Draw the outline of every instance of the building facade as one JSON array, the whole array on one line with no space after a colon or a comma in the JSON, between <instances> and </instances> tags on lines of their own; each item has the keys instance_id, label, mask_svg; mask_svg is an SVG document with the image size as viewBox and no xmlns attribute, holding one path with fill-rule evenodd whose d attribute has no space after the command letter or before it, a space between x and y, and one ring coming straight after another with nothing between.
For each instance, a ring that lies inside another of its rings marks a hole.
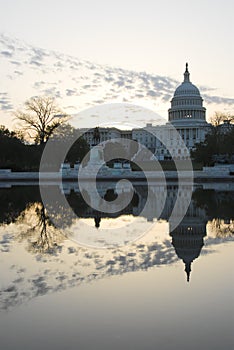
<instances>
[{"instance_id":1,"label":"building facade","mask_svg":"<svg viewBox=\"0 0 234 350\"><path fill-rule=\"evenodd\" d=\"M158 160L177 159L185 159L189 158L191 152L197 144L204 141L206 135L210 128L210 124L206 122L206 109L203 105L203 100L198 89L190 80L190 75L187 62L184 74L184 80L176 89L173 97L171 101L171 106L168 111L168 122L164 125L156 125L148 124L143 128L138 128L130 130L120 130L116 128L108 128L100 127L100 142L117 139L125 140L126 139L131 139L141 144L150 150ZM92 129L80 129L91 148L94 145L93 140L94 128Z\"/></svg>"},{"instance_id":2,"label":"building facade","mask_svg":"<svg viewBox=\"0 0 234 350\"><path fill-rule=\"evenodd\" d=\"M206 135L210 128L210 124L206 122L206 110L203 104L203 100L198 89L190 80L190 74L188 69L188 65L186 62L186 68L184 74L184 80L176 89L173 97L171 101L171 106L168 111L168 123L163 126L159 126L152 130L156 133L155 148L155 157L160 160L169 159L185 159L189 158L191 152L195 147L195 145L204 141Z\"/></svg>"}]
</instances>

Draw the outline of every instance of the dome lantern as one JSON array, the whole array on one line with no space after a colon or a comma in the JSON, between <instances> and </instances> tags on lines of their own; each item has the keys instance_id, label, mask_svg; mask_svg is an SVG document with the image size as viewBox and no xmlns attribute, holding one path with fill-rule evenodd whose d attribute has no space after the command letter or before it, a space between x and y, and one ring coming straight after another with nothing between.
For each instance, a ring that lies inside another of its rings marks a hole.
<instances>
[{"instance_id":1,"label":"dome lantern","mask_svg":"<svg viewBox=\"0 0 234 350\"><path fill-rule=\"evenodd\" d=\"M188 63L186 63L186 69L184 75L184 82L190 82L190 74L188 70Z\"/></svg>"}]
</instances>

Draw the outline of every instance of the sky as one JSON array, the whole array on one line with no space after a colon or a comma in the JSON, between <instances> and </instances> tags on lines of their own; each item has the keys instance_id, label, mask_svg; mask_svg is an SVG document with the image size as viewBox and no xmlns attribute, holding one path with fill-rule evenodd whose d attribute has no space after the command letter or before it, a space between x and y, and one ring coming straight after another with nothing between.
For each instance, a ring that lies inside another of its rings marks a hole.
<instances>
[{"instance_id":1,"label":"sky","mask_svg":"<svg viewBox=\"0 0 234 350\"><path fill-rule=\"evenodd\" d=\"M0 0L0 33L17 38L34 46L67 54L99 64L106 64L110 66L162 75L181 81L185 63L189 62L192 80L195 84L212 87L217 95L228 98L234 98L233 88L234 74L233 64L234 60L234 48L233 43L234 23L233 19L234 7L234 2L230 0L196 0L196 2L166 0L162 1L154 0L135 1L129 0L120 0L116 1L108 0L91 1L71 0L43 0L39 1L29 0Z\"/></svg>"}]
</instances>

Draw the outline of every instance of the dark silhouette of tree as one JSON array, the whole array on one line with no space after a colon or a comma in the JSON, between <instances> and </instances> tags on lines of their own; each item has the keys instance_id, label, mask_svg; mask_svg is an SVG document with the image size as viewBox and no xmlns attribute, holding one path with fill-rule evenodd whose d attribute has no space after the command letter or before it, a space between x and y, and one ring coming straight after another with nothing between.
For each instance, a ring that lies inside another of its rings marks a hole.
<instances>
[{"instance_id":1,"label":"dark silhouette of tree","mask_svg":"<svg viewBox=\"0 0 234 350\"><path fill-rule=\"evenodd\" d=\"M22 111L17 111L15 114L16 118L21 122L22 130L26 138L33 138L36 144L44 144L49 138L53 133L55 129L68 120L68 116L64 114L61 110L57 105L54 98L50 97L33 97L25 102L25 109Z\"/></svg>"},{"instance_id":2,"label":"dark silhouette of tree","mask_svg":"<svg viewBox=\"0 0 234 350\"><path fill-rule=\"evenodd\" d=\"M53 146L49 148L53 153L50 158L51 158L51 162L50 166L53 167L53 171L58 171L61 163L65 161L70 163L73 165L78 162L79 164L88 153L89 151L89 145L83 137L79 130L70 125L71 124L66 123L57 128L52 136L51 136L50 140ZM65 159L61 158L62 150L69 148L69 149L66 155ZM53 161L57 164L52 165ZM89 158L87 155L87 162Z\"/></svg>"},{"instance_id":3,"label":"dark silhouette of tree","mask_svg":"<svg viewBox=\"0 0 234 350\"><path fill-rule=\"evenodd\" d=\"M9 131L8 129L1 125L0 130L0 168L9 168L15 171L30 171L32 170L37 171L39 167L40 160L43 149L42 145L33 145L25 144L23 138L13 131Z\"/></svg>"},{"instance_id":4,"label":"dark silhouette of tree","mask_svg":"<svg viewBox=\"0 0 234 350\"><path fill-rule=\"evenodd\" d=\"M0 126L0 168L4 169L9 168L14 171L38 171L39 169L42 153L44 149L44 144L29 144L24 141L22 137L15 132L9 130L3 126ZM53 139L53 157L50 158L56 163L56 168L46 169L49 170L58 171L63 158L59 164L57 164L55 155L56 153L60 154L62 149L65 147L67 142L72 139L74 142L67 153L66 160L72 164L83 161L82 160L89 151L89 146L85 140L80 134L79 131L68 124L64 124L56 130L56 135L52 135L50 139ZM49 167L53 167L52 161Z\"/></svg>"},{"instance_id":5,"label":"dark silhouette of tree","mask_svg":"<svg viewBox=\"0 0 234 350\"><path fill-rule=\"evenodd\" d=\"M227 121L233 123L234 121L234 115L232 115L225 113L219 112L215 112L213 116L210 119L210 121L213 126L217 126L221 125L224 121Z\"/></svg>"},{"instance_id":6,"label":"dark silhouette of tree","mask_svg":"<svg viewBox=\"0 0 234 350\"><path fill-rule=\"evenodd\" d=\"M218 218L223 219L229 219L234 220L233 204L234 206L234 195L233 197L234 192L217 192L213 190L206 190L198 189L193 193L192 197L197 208L198 207L204 209L209 220L218 219Z\"/></svg>"},{"instance_id":7,"label":"dark silhouette of tree","mask_svg":"<svg viewBox=\"0 0 234 350\"><path fill-rule=\"evenodd\" d=\"M195 149L191 153L192 158L197 162L201 162L205 165L212 165L217 157L222 155L226 162L233 162L234 152L234 127L231 127L227 132L223 132L220 126L213 126L208 134L207 134L204 142L197 144Z\"/></svg>"}]
</instances>

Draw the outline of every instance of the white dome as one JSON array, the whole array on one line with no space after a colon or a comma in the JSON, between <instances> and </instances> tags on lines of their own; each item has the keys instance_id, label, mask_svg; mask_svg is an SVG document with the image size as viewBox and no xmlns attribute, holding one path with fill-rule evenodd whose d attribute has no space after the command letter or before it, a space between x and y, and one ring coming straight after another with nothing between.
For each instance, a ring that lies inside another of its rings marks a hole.
<instances>
[{"instance_id":1,"label":"white dome","mask_svg":"<svg viewBox=\"0 0 234 350\"><path fill-rule=\"evenodd\" d=\"M174 96L174 97L185 96L200 96L200 93L198 88L190 82L190 74L188 70L188 63L186 63L186 69L184 75L184 80L180 86L179 85L175 91Z\"/></svg>"},{"instance_id":2,"label":"white dome","mask_svg":"<svg viewBox=\"0 0 234 350\"><path fill-rule=\"evenodd\" d=\"M206 110L203 106L203 100L200 94L199 90L195 85L190 82L190 74L188 70L188 65L186 62L186 69L184 73L184 80L177 88L171 101L171 107L168 112L169 112L169 121L174 124L175 123L176 125L185 123L190 125L196 123L194 122L202 123L206 122L205 117Z\"/></svg>"},{"instance_id":3,"label":"white dome","mask_svg":"<svg viewBox=\"0 0 234 350\"><path fill-rule=\"evenodd\" d=\"M174 96L192 96L197 95L195 96L200 96L200 93L198 88L190 82L183 82L175 91Z\"/></svg>"}]
</instances>

